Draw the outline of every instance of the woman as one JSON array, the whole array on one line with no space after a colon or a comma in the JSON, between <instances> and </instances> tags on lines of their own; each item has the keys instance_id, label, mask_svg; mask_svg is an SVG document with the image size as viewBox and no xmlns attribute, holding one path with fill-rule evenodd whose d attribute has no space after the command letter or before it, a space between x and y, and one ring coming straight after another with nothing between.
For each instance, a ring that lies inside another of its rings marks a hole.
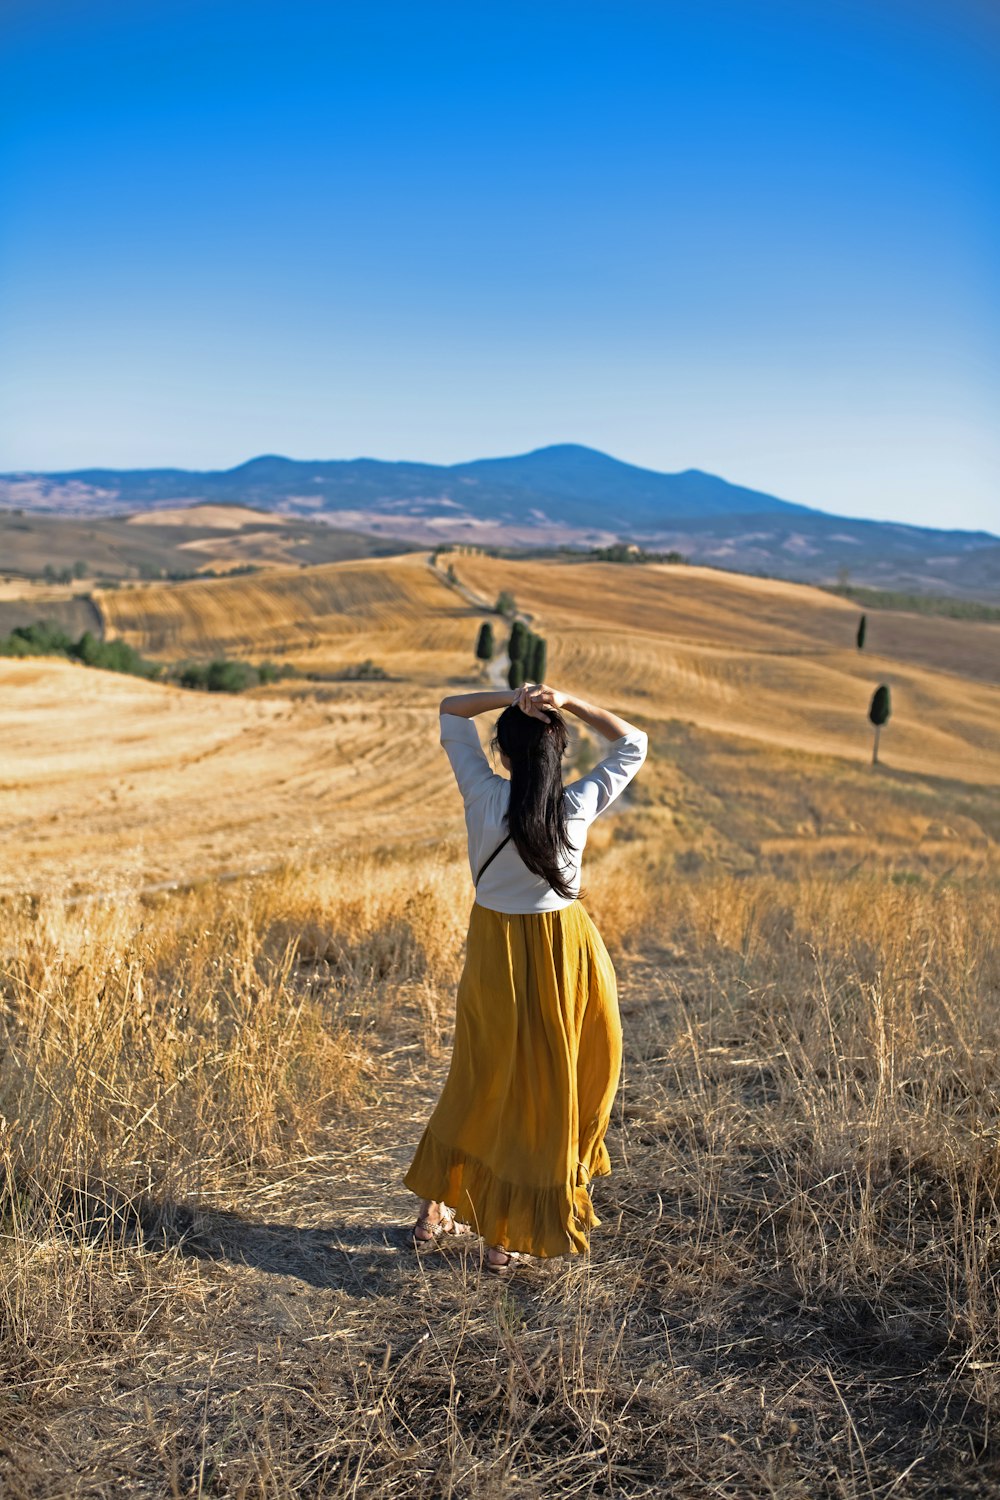
<instances>
[{"instance_id":1,"label":"woman","mask_svg":"<svg viewBox=\"0 0 1000 1500\"><path fill-rule=\"evenodd\" d=\"M591 1206L588 1182L611 1171L604 1139L621 1068L621 1035L615 972L602 939L579 898L581 858L589 826L626 786L646 758L647 735L617 715L543 684L515 690L476 692L445 697L440 704L440 736L464 799L470 865L476 884L463 971L458 987L454 1046L448 1077L404 1181L423 1201L413 1232L415 1243L430 1242L443 1233L469 1232L465 1220L489 1242L486 1265L502 1273L519 1252L543 1257L587 1251L589 1229L600 1223ZM614 742L594 770L564 789L560 769L568 738L563 709ZM493 773L471 718L503 707L492 738L510 780Z\"/></svg>"}]
</instances>

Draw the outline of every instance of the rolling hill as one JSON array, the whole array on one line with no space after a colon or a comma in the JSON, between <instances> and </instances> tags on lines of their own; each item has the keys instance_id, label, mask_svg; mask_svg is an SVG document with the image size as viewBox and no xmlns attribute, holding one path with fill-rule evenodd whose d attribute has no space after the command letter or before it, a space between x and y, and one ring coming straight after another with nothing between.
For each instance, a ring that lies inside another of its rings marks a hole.
<instances>
[{"instance_id":1,"label":"rolling hill","mask_svg":"<svg viewBox=\"0 0 1000 1500\"><path fill-rule=\"evenodd\" d=\"M889 682L896 708L882 750L897 770L1000 785L1000 625L880 611L871 621L865 651L855 649L856 605L808 586L694 567L512 560L457 554L450 560L460 582L487 608L506 588L549 644L550 675L567 687L617 703L625 713L663 722L677 720L775 748L835 755L865 765L871 753L867 706L875 682ZM426 691L469 672L480 611L418 552L391 559L367 559L302 570L275 570L250 577L145 586L95 596L109 634L161 659L218 654L272 657L321 675L336 674L366 658Z\"/></svg>"},{"instance_id":2,"label":"rolling hill","mask_svg":"<svg viewBox=\"0 0 1000 1500\"><path fill-rule=\"evenodd\" d=\"M317 519L370 536L401 538L420 543L475 543L496 548L589 547L625 539L659 550L677 549L698 564L811 582L831 582L846 569L852 582L874 587L948 593L993 602L1000 599L1000 538L990 533L938 529L871 520L851 520L737 485L697 469L671 474L639 468L580 445L563 444L522 455L446 466L373 460L301 461L266 454L226 471L88 469L55 474L11 473L0 475L0 504L25 514L52 513L108 517L189 506L245 506L290 517Z\"/></svg>"},{"instance_id":3,"label":"rolling hill","mask_svg":"<svg viewBox=\"0 0 1000 1500\"><path fill-rule=\"evenodd\" d=\"M388 555L408 549L413 543L386 535L377 537L294 517L235 505L185 505L178 508L159 507L123 517L26 510L0 511L0 574L39 577L46 568L59 572L76 569L78 576L111 580L221 572L240 566L309 565L372 555Z\"/></svg>"},{"instance_id":4,"label":"rolling hill","mask_svg":"<svg viewBox=\"0 0 1000 1500\"><path fill-rule=\"evenodd\" d=\"M996 858L1000 775L1000 625L880 611L864 653L854 647L855 605L812 587L698 568L520 561L456 553L439 570L421 553L97 593L107 632L165 660L214 654L279 659L309 673L241 696L199 693L54 660L0 661L0 863L3 891L144 888L328 856L332 849L378 850L397 843L462 848L462 817L437 739L437 702L443 692L475 687L482 681L471 654L483 608L505 587L548 641L551 680L623 712L650 732L651 763L633 797L594 839L641 837L678 859L709 858L728 868L797 868L882 861L904 869L979 871ZM877 681L890 682L894 706L875 771L865 710ZM387 680L346 681L344 671L368 658L388 672ZM573 765L587 742L574 727Z\"/></svg>"}]
</instances>

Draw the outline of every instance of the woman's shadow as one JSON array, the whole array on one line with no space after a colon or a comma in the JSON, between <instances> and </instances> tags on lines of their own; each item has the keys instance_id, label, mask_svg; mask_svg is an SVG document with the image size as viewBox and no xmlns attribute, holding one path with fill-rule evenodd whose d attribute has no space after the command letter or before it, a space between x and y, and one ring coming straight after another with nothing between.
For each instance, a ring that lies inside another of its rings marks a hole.
<instances>
[{"instance_id":1,"label":"woman's shadow","mask_svg":"<svg viewBox=\"0 0 1000 1500\"><path fill-rule=\"evenodd\" d=\"M424 1273L448 1272L450 1255L418 1253L411 1240L412 1222L401 1218L358 1223L338 1218L310 1225L253 1220L234 1210L181 1203L172 1198L129 1192L95 1174L83 1181L64 1185L55 1204L54 1222L47 1208L45 1222L73 1240L94 1245L132 1247L147 1253L173 1252L207 1261L222 1261L253 1268L272 1276L292 1276L319 1289L341 1290L355 1297L395 1295L408 1284L418 1266ZM442 1248L462 1251L480 1244L475 1236L440 1240ZM0 1207L6 1192L17 1191L17 1183L8 1183L0 1167Z\"/></svg>"},{"instance_id":2,"label":"woman's shadow","mask_svg":"<svg viewBox=\"0 0 1000 1500\"><path fill-rule=\"evenodd\" d=\"M149 1206L142 1216L142 1240L145 1250L173 1249L197 1259L223 1261L251 1267L271 1275L293 1276L317 1288L344 1291L354 1296L378 1296L397 1292L400 1281L413 1272L416 1254L410 1238L410 1225L393 1222L375 1222L363 1225L338 1220L311 1226L253 1221L231 1210L192 1208L169 1201ZM442 1257L421 1257L421 1266L444 1263Z\"/></svg>"},{"instance_id":3,"label":"woman's shadow","mask_svg":"<svg viewBox=\"0 0 1000 1500\"><path fill-rule=\"evenodd\" d=\"M421 1271L447 1271L447 1257L422 1255L419 1261L411 1239L411 1225L396 1223L350 1224L340 1220L308 1225L258 1223L226 1209L197 1209L169 1201L148 1204L141 1216L141 1237L144 1250L173 1250L200 1260L221 1260L281 1277L295 1277L313 1287L363 1298L394 1295L420 1264Z\"/></svg>"}]
</instances>

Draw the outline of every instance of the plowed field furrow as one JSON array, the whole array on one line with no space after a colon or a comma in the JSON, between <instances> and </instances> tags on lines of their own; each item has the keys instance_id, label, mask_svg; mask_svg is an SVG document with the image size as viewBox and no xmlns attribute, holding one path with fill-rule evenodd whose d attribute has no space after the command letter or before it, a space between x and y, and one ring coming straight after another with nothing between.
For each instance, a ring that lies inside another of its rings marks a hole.
<instances>
[{"instance_id":1,"label":"plowed field furrow","mask_svg":"<svg viewBox=\"0 0 1000 1500\"><path fill-rule=\"evenodd\" d=\"M333 849L431 838L465 844L461 802L438 738L437 702L442 693L478 687L487 679L471 655L482 612L466 602L416 554L172 586L155 585L103 596L115 633L174 659L220 652L258 659L281 654L320 681L300 676L251 695L201 694L56 661L0 661L0 891L48 888L71 892L182 881L311 858ZM461 554L452 557L457 574L487 599L508 588L549 644L548 680L622 712L652 730L659 741L717 746L735 802L754 795L770 764L788 766L788 750L867 766L873 738L866 711L876 683L889 682L894 709L879 751L887 780L926 775L956 789L1000 785L1000 688L983 674L997 631L965 622L870 616L870 650L854 649L855 607L812 588L697 569L519 562ZM675 805L678 767L665 755L643 771L643 795L658 807ZM891 798L878 814L885 836L912 839L913 816L892 809ZM852 814L852 795L833 782L828 801L845 829ZM389 673L388 679L345 680L341 674L368 659ZM788 839L775 792L767 833ZM941 630L934 667L918 659L929 650L928 629ZM963 655L979 669L969 679L959 676ZM507 627L493 616L499 646ZM744 765L753 787L737 787ZM698 782L697 757L685 772ZM495 715L480 724L485 740ZM896 652L873 647L892 639Z\"/></svg>"},{"instance_id":2,"label":"plowed field furrow","mask_svg":"<svg viewBox=\"0 0 1000 1500\"><path fill-rule=\"evenodd\" d=\"M881 615L869 615L869 648L859 652L853 643L858 611L854 605L811 587L685 567L525 562L462 554L453 560L457 575L488 597L506 589L536 614L535 628L548 639L548 679L593 699L607 699L625 713L657 719L674 718L790 748L863 760L870 758L872 731L866 716L875 685L887 682L894 710L881 740L884 759L899 768L994 785L1000 783L1000 686L987 679L996 629L971 622L892 616L899 656L877 652L870 643L883 637ZM928 624L945 627L936 648L939 665L930 669L918 659L928 651ZM957 674L969 659L979 668L971 681Z\"/></svg>"},{"instance_id":3,"label":"plowed field furrow","mask_svg":"<svg viewBox=\"0 0 1000 1500\"><path fill-rule=\"evenodd\" d=\"M713 644L753 651L852 649L861 609L855 603L811 586L700 567L588 563L508 561L475 555L459 555L452 560L459 578L490 599L502 589L512 590L519 606L539 612L537 628L544 634L546 624L600 620L605 627L617 624L632 630L646 629L679 642ZM867 612L867 651L900 661L1000 685L1000 625L880 610Z\"/></svg>"},{"instance_id":4,"label":"plowed field furrow","mask_svg":"<svg viewBox=\"0 0 1000 1500\"><path fill-rule=\"evenodd\" d=\"M110 633L149 653L172 656L211 652L235 654L304 651L315 656L329 640L352 650L358 637L369 636L379 649L403 646L405 623L420 619L435 626L428 640L420 636L420 648L431 651L456 647L469 635L468 612L457 607L455 596L430 572L424 552L391 559L372 559L305 569L273 569L264 575L143 587L104 593L98 598Z\"/></svg>"}]
</instances>

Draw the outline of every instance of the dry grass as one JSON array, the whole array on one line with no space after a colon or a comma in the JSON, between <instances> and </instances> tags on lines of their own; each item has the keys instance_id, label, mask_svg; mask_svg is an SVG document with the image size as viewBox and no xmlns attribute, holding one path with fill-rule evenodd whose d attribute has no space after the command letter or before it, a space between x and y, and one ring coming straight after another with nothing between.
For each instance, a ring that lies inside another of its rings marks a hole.
<instances>
[{"instance_id":1,"label":"dry grass","mask_svg":"<svg viewBox=\"0 0 1000 1500\"><path fill-rule=\"evenodd\" d=\"M614 631L657 634L692 647L717 647L740 656L748 650L783 659L832 655L855 646L855 631L862 609L856 603L810 585L708 567L661 564L633 566L586 562L501 560L474 553L440 556L439 566L454 565L458 577L490 600L500 587L512 588L520 605L546 619L575 619L580 626L593 619L598 598L602 624ZM855 659L898 662L966 676L995 684L1000 683L1000 625L990 624L980 631L976 622L882 610L868 615L865 651Z\"/></svg>"},{"instance_id":2,"label":"dry grass","mask_svg":"<svg viewBox=\"0 0 1000 1500\"><path fill-rule=\"evenodd\" d=\"M436 737L436 702L443 688L475 685L468 654L479 613L413 559L384 565L429 587L435 605L412 603L382 635L391 682L291 682L240 696L200 694L56 661L0 661L0 838L13 852L0 858L0 891L115 891L264 870L286 861L323 861L333 849L462 838L462 814ZM829 863L838 867L900 856L904 866L960 871L997 861L996 777L1000 777L1000 689L916 666L909 700L895 681L895 713L883 738L883 766L871 768L866 694L883 663L854 660L834 670L829 653L780 658L749 630L743 651L706 645L696 671L690 647L669 631L603 635L593 612L587 628L550 632L554 675L561 684L607 700L648 729L656 750L636 789L647 830L692 859L717 858L733 867ZM359 605L338 634L319 638L314 653L329 663L373 656L379 628L371 607ZM258 578L195 585L201 592L262 586ZM240 647L258 661L266 651L242 635ZM150 593L188 595L195 584ZM354 563L320 573L358 573ZM646 569L621 567L624 580ZM580 580L592 569L567 567Z\"/></svg>"},{"instance_id":3,"label":"dry grass","mask_svg":"<svg viewBox=\"0 0 1000 1500\"><path fill-rule=\"evenodd\" d=\"M0 1355L4 1368L0 1480L7 1496L628 1495L918 1496L987 1493L1000 1474L991 1434L999 1391L997 1244L999 915L996 884L870 875L800 878L670 875L642 845L617 840L593 860L591 904L619 967L628 1056L591 1258L526 1268L507 1286L482 1275L475 1248L414 1258L403 1236L410 1201L398 1182L447 1062L448 1018L469 905L465 871L451 855L378 857L118 907L7 906L2 919L4 1029L0 1092L7 1183L0 1260Z\"/></svg>"},{"instance_id":4,"label":"dry grass","mask_svg":"<svg viewBox=\"0 0 1000 1500\"><path fill-rule=\"evenodd\" d=\"M326 859L332 850L382 846L401 839L462 841L461 816L436 738L436 703L442 691L475 685L470 653L482 613L413 554L400 558L109 593L101 599L114 627L138 645L178 657L220 649L258 659L275 655L328 678L368 657L393 674L388 682L285 682L240 698L198 694L54 661L0 661L0 891L108 892L192 881ZM656 748L638 791L648 826L678 850L750 864L833 860L843 866L899 852L909 864L917 849L937 869L986 865L996 853L995 787L1000 779L1000 687L983 676L996 665L996 626L880 613L877 632L896 631L898 654L883 658L851 649L855 607L812 588L697 569L529 564L461 556L454 563L490 596L511 585L548 638L552 676L563 686L609 702L649 730ZM866 712L872 684L891 681L895 711L882 737L882 766L873 772ZM935 666L921 665L927 627L940 632ZM725 765L708 793L706 768ZM792 780L802 789L793 801L785 793Z\"/></svg>"},{"instance_id":5,"label":"dry grass","mask_svg":"<svg viewBox=\"0 0 1000 1500\"><path fill-rule=\"evenodd\" d=\"M855 648L856 605L816 588L704 568L506 561L475 555L451 558L458 578L488 603L508 588L549 643L550 670L566 688L613 697L625 711L654 718L668 714L718 733L738 734L763 743L866 762L871 754L867 710L876 683L889 683L895 706L881 750L887 763L910 773L950 776L994 787L1000 784L1000 752L995 727L1000 715L1000 625L880 611L870 623L865 651ZM420 552L389 560L373 559L222 581L161 585L97 595L110 631L144 651L169 656L214 652L283 656L306 670L334 672L366 656L415 682L435 686L468 666L478 613L443 583Z\"/></svg>"},{"instance_id":6,"label":"dry grass","mask_svg":"<svg viewBox=\"0 0 1000 1500\"><path fill-rule=\"evenodd\" d=\"M881 665L828 641L855 608L798 586L708 577L700 604L693 570L565 568L458 557L457 570L489 595L510 586L548 637L556 681L621 708L650 731L650 761L625 798L592 829L585 898L617 962L626 1036L625 1072L609 1142L615 1172L594 1189L601 1225L588 1258L523 1266L508 1284L483 1274L477 1241L414 1256L405 1238L414 1205L400 1181L443 1078L471 895L459 803L436 738L435 703L444 685L471 686L468 650L478 613L415 558L297 573L121 593L120 630L181 656L201 645L327 665L386 653L396 681L292 686L237 699L201 696L48 661L2 664L0 979L0 1491L5 1500L153 1497L627 1497L927 1500L997 1493L999 1372L1000 924L997 687L987 679L988 634L963 634L971 677L961 678L958 635L930 645L897 619L899 694L877 773L853 697Z\"/></svg>"},{"instance_id":7,"label":"dry grass","mask_svg":"<svg viewBox=\"0 0 1000 1500\"><path fill-rule=\"evenodd\" d=\"M178 507L166 507L137 512L128 517L128 524L135 526L178 526L184 528L200 525L221 531L238 531L248 526L259 528L280 528L286 524L286 517L265 511L236 505L222 505L205 503Z\"/></svg>"}]
</instances>

